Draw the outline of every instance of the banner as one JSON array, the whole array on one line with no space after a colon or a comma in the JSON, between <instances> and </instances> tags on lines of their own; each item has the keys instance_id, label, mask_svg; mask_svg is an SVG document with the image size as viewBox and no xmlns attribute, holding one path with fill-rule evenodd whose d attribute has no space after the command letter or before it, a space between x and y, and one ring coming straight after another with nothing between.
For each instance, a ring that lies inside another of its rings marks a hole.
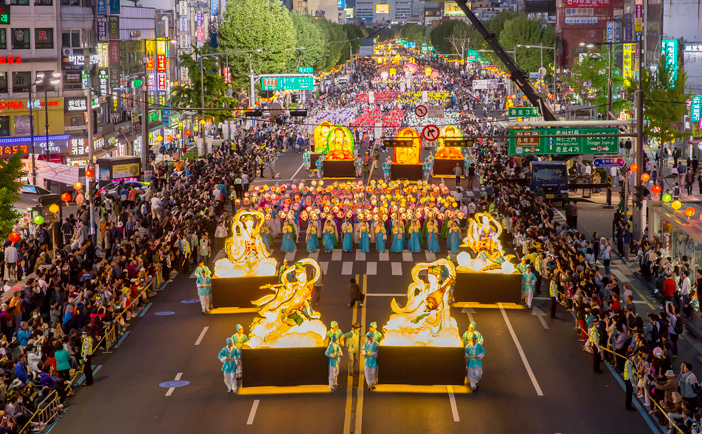
<instances>
[{"instance_id":1,"label":"banner","mask_svg":"<svg viewBox=\"0 0 702 434\"><path fill-rule=\"evenodd\" d=\"M120 0L110 0L110 15L119 15L121 12L121 5Z\"/></svg>"},{"instance_id":2,"label":"banner","mask_svg":"<svg viewBox=\"0 0 702 434\"><path fill-rule=\"evenodd\" d=\"M602 7L610 7L610 0L564 0L564 6L569 8L570 7L585 7L589 8Z\"/></svg>"},{"instance_id":3,"label":"banner","mask_svg":"<svg viewBox=\"0 0 702 434\"><path fill-rule=\"evenodd\" d=\"M66 165L38 160L37 158L36 163L37 184L43 185L42 181L47 179L50 180L63 183L68 185L72 185L79 181L79 167ZM23 159L24 166L27 173L32 173L32 159Z\"/></svg>"}]
</instances>

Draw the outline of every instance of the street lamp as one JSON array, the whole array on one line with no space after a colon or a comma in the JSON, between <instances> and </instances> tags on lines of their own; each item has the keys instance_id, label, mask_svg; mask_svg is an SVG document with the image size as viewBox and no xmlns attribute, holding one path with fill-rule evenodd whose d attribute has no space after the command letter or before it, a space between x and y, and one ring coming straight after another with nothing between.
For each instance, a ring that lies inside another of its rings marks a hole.
<instances>
[{"instance_id":1,"label":"street lamp","mask_svg":"<svg viewBox=\"0 0 702 434\"><path fill-rule=\"evenodd\" d=\"M556 50L556 46L529 45L525 45L517 44L516 47L534 48L539 48L541 52L540 59L540 66L543 67L543 49L549 49L553 50L554 54L553 65L554 70L553 73L553 92L555 96L556 90L556 56L557 52ZM515 58L516 56L516 48L515 49Z\"/></svg>"},{"instance_id":2,"label":"street lamp","mask_svg":"<svg viewBox=\"0 0 702 434\"><path fill-rule=\"evenodd\" d=\"M612 76L612 45L622 45L625 43L619 42L618 43L612 42L580 42L579 46L588 48L589 49L593 48L596 46L601 46L606 45L608 48L608 77L607 84L608 82L607 91L607 119L611 119L612 114L612 89L613 85Z\"/></svg>"},{"instance_id":3,"label":"street lamp","mask_svg":"<svg viewBox=\"0 0 702 434\"><path fill-rule=\"evenodd\" d=\"M37 78L35 82L36 85L43 84L44 92L45 100L44 98L45 106L45 119L46 147L45 152L46 160L48 163L50 158L49 141L49 129L48 106L48 85L43 81L47 78L43 72L37 73ZM47 82L53 86L59 85L62 74L61 72L52 72L51 77ZM37 94L39 90L37 87Z\"/></svg>"}]
</instances>

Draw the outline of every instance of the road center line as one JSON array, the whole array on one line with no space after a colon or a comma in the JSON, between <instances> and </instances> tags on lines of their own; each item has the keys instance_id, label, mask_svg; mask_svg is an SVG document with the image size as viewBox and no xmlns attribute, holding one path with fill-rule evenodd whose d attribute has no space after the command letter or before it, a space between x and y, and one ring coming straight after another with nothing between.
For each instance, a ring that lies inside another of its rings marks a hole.
<instances>
[{"instance_id":1,"label":"road center line","mask_svg":"<svg viewBox=\"0 0 702 434\"><path fill-rule=\"evenodd\" d=\"M365 385L365 379L363 365L364 362L363 357L359 352L359 380L357 393L356 414L354 434L362 434L362 429L363 400ZM365 336L365 328L366 320L367 304L364 304L364 306L361 310L361 326L360 333L361 337ZM364 273L363 278L362 291L364 295L367 295L367 277ZM362 337L361 341L365 343ZM362 344L360 350L362 349Z\"/></svg>"},{"instance_id":2,"label":"road center line","mask_svg":"<svg viewBox=\"0 0 702 434\"><path fill-rule=\"evenodd\" d=\"M255 417L256 413L260 400L259 401L258 399L253 401L253 404L247 421L247 425L252 425Z\"/></svg>"},{"instance_id":3,"label":"road center line","mask_svg":"<svg viewBox=\"0 0 702 434\"><path fill-rule=\"evenodd\" d=\"M172 387L168 389L165 395L167 397L171 396L173 393L175 389L175 387ZM179 374L178 372L175 378L175 381L179 381L181 378L183 374L181 371Z\"/></svg>"},{"instance_id":4,"label":"road center line","mask_svg":"<svg viewBox=\"0 0 702 434\"><path fill-rule=\"evenodd\" d=\"M350 434L351 430L351 420L353 397L353 382L354 378L352 375L353 372L349 371L347 377L347 383L346 402L344 424L344 434ZM352 324L356 323L357 317L357 312L359 303L355 303L352 312ZM360 276L357 273L355 277L357 283ZM361 336L359 336L359 347L362 340ZM358 348L359 353L358 354L360 357L360 348ZM360 366L358 366L358 367L360 371ZM362 387L362 383L360 386Z\"/></svg>"},{"instance_id":5,"label":"road center line","mask_svg":"<svg viewBox=\"0 0 702 434\"><path fill-rule=\"evenodd\" d=\"M300 170L304 167L305 164L304 161L293 175L291 178L291 180L295 179L296 176Z\"/></svg>"},{"instance_id":6,"label":"road center line","mask_svg":"<svg viewBox=\"0 0 702 434\"><path fill-rule=\"evenodd\" d=\"M205 326L195 343L195 346L199 346L201 343L205 335L209 328L209 326Z\"/></svg>"},{"instance_id":7,"label":"road center line","mask_svg":"<svg viewBox=\"0 0 702 434\"><path fill-rule=\"evenodd\" d=\"M454 393L453 391L453 387L449 384L447 387L451 408L454 422L460 422L459 414L458 413L457 406Z\"/></svg>"},{"instance_id":8,"label":"road center line","mask_svg":"<svg viewBox=\"0 0 702 434\"><path fill-rule=\"evenodd\" d=\"M530 378L538 396L543 396L543 392L538 383L521 345L518 340L510 321L502 304L503 303L498 303L501 312L513 340L516 346L520 356Z\"/></svg>"}]
</instances>

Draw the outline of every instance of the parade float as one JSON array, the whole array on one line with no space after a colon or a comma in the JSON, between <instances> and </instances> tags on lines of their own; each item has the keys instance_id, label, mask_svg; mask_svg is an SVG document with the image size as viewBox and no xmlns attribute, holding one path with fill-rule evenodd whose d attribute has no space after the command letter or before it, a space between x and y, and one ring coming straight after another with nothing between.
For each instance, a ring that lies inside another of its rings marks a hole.
<instances>
[{"instance_id":1,"label":"parade float","mask_svg":"<svg viewBox=\"0 0 702 434\"><path fill-rule=\"evenodd\" d=\"M379 383L386 384L455 385L464 385L465 367L463 349L457 322L451 315L450 307L451 289L455 282L456 272L454 264L448 259L441 259L430 263L419 263L414 266L411 273L412 282L408 286L406 303L401 307L394 297L391 303L392 314L383 329L383 338L380 343L379 356L383 360L383 364L393 368L384 370L379 376Z\"/></svg>"},{"instance_id":2,"label":"parade float","mask_svg":"<svg viewBox=\"0 0 702 434\"><path fill-rule=\"evenodd\" d=\"M391 179L406 179L412 181L416 181L421 180L423 175L422 166L420 162L421 146L421 139L419 133L415 130L411 128L404 128L397 136L397 141L407 141L407 146L396 146L394 149L394 161L391 167Z\"/></svg>"},{"instance_id":3,"label":"parade float","mask_svg":"<svg viewBox=\"0 0 702 434\"><path fill-rule=\"evenodd\" d=\"M354 160L354 140L352 135L348 128L341 126L332 126L326 140L326 154L323 167L325 178L351 178L355 177Z\"/></svg>"},{"instance_id":4,"label":"parade float","mask_svg":"<svg viewBox=\"0 0 702 434\"><path fill-rule=\"evenodd\" d=\"M310 155L310 167L315 168L317 159L321 156L326 155L328 150L327 139L333 126L329 121L323 120L314 128L312 136L313 138L313 151Z\"/></svg>"},{"instance_id":5,"label":"parade float","mask_svg":"<svg viewBox=\"0 0 702 434\"><path fill-rule=\"evenodd\" d=\"M462 152L460 147L454 145L449 141L463 139L461 131L456 127L452 125L447 125L441 130L438 142L439 142L437 151L435 155L433 170L435 176L455 176L454 169L457 163L463 172L464 169L464 161Z\"/></svg>"},{"instance_id":6,"label":"parade float","mask_svg":"<svg viewBox=\"0 0 702 434\"><path fill-rule=\"evenodd\" d=\"M466 236L463 240L461 247L467 247L471 253L464 251L457 255L458 264L454 296L455 302L469 302L490 304L497 303L519 303L521 296L521 276L511 261L514 256L506 253L500 240L503 230L502 226L491 214L479 212L469 222Z\"/></svg>"},{"instance_id":7,"label":"parade float","mask_svg":"<svg viewBox=\"0 0 702 434\"><path fill-rule=\"evenodd\" d=\"M250 300L261 293L260 286L277 282L277 261L270 256L262 237L262 229L265 222L263 212L256 210L239 210L235 215L232 222L232 237L226 241L224 251L226 256L215 261L212 283L212 292L213 304L214 308L233 307L250 307Z\"/></svg>"},{"instance_id":8,"label":"parade float","mask_svg":"<svg viewBox=\"0 0 702 434\"><path fill-rule=\"evenodd\" d=\"M327 329L321 319L321 315L312 308L311 299L314 284L321 276L321 270L319 265L314 259L304 258L282 271L279 284L268 284L261 287L267 294L252 302L258 308L257 316L249 327L249 338L242 350L242 360L246 367L246 373L243 377L242 386L247 387L270 386L290 386L327 384L327 362L324 354Z\"/></svg>"}]
</instances>

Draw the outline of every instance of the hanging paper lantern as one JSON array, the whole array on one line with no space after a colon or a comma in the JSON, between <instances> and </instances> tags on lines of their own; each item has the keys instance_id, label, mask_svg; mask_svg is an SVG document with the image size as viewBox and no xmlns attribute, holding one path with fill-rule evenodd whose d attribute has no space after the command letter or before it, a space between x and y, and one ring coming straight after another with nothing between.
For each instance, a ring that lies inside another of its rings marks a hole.
<instances>
[{"instance_id":1,"label":"hanging paper lantern","mask_svg":"<svg viewBox=\"0 0 702 434\"><path fill-rule=\"evenodd\" d=\"M671 207L676 211L681 208L682 205L680 201L678 200L676 200L672 202Z\"/></svg>"},{"instance_id":2,"label":"hanging paper lantern","mask_svg":"<svg viewBox=\"0 0 702 434\"><path fill-rule=\"evenodd\" d=\"M661 186L659 185L654 185L652 188L652 192L655 194L657 194L661 192Z\"/></svg>"},{"instance_id":3,"label":"hanging paper lantern","mask_svg":"<svg viewBox=\"0 0 702 434\"><path fill-rule=\"evenodd\" d=\"M638 165L634 164L633 163L630 167L630 170L633 172L637 172L638 170Z\"/></svg>"},{"instance_id":4,"label":"hanging paper lantern","mask_svg":"<svg viewBox=\"0 0 702 434\"><path fill-rule=\"evenodd\" d=\"M33 220L35 224L40 225L44 223L44 217L40 215L36 215Z\"/></svg>"},{"instance_id":5,"label":"hanging paper lantern","mask_svg":"<svg viewBox=\"0 0 702 434\"><path fill-rule=\"evenodd\" d=\"M695 209L691 207L687 207L684 212L686 216L691 217L695 215Z\"/></svg>"},{"instance_id":6,"label":"hanging paper lantern","mask_svg":"<svg viewBox=\"0 0 702 434\"><path fill-rule=\"evenodd\" d=\"M191 131L187 130L184 134L187 136L190 136L191 135Z\"/></svg>"},{"instance_id":7,"label":"hanging paper lantern","mask_svg":"<svg viewBox=\"0 0 702 434\"><path fill-rule=\"evenodd\" d=\"M643 173L641 176L641 178L642 182L646 182L650 180L650 175L647 173Z\"/></svg>"},{"instance_id":8,"label":"hanging paper lantern","mask_svg":"<svg viewBox=\"0 0 702 434\"><path fill-rule=\"evenodd\" d=\"M173 140L173 136L169 135L166 137L167 142L168 141L172 141Z\"/></svg>"},{"instance_id":9,"label":"hanging paper lantern","mask_svg":"<svg viewBox=\"0 0 702 434\"><path fill-rule=\"evenodd\" d=\"M59 209L59 206L56 204L51 204L49 208L50 212L54 213L54 214L58 213Z\"/></svg>"},{"instance_id":10,"label":"hanging paper lantern","mask_svg":"<svg viewBox=\"0 0 702 434\"><path fill-rule=\"evenodd\" d=\"M86 169L85 173L86 177L91 178L94 176L94 171L91 169Z\"/></svg>"},{"instance_id":11,"label":"hanging paper lantern","mask_svg":"<svg viewBox=\"0 0 702 434\"><path fill-rule=\"evenodd\" d=\"M83 186L81 182L76 182L74 185L74 189L76 190L80 190L82 187Z\"/></svg>"},{"instance_id":12,"label":"hanging paper lantern","mask_svg":"<svg viewBox=\"0 0 702 434\"><path fill-rule=\"evenodd\" d=\"M66 192L61 195L61 200L65 201L63 202L68 202L72 199L71 195L67 192Z\"/></svg>"},{"instance_id":13,"label":"hanging paper lantern","mask_svg":"<svg viewBox=\"0 0 702 434\"><path fill-rule=\"evenodd\" d=\"M672 196L668 193L664 193L661 199L661 200L666 203L670 202L672 200Z\"/></svg>"},{"instance_id":14,"label":"hanging paper lantern","mask_svg":"<svg viewBox=\"0 0 702 434\"><path fill-rule=\"evenodd\" d=\"M8 238L12 243L19 241L20 237L19 233L13 231L13 232L10 233Z\"/></svg>"}]
</instances>

